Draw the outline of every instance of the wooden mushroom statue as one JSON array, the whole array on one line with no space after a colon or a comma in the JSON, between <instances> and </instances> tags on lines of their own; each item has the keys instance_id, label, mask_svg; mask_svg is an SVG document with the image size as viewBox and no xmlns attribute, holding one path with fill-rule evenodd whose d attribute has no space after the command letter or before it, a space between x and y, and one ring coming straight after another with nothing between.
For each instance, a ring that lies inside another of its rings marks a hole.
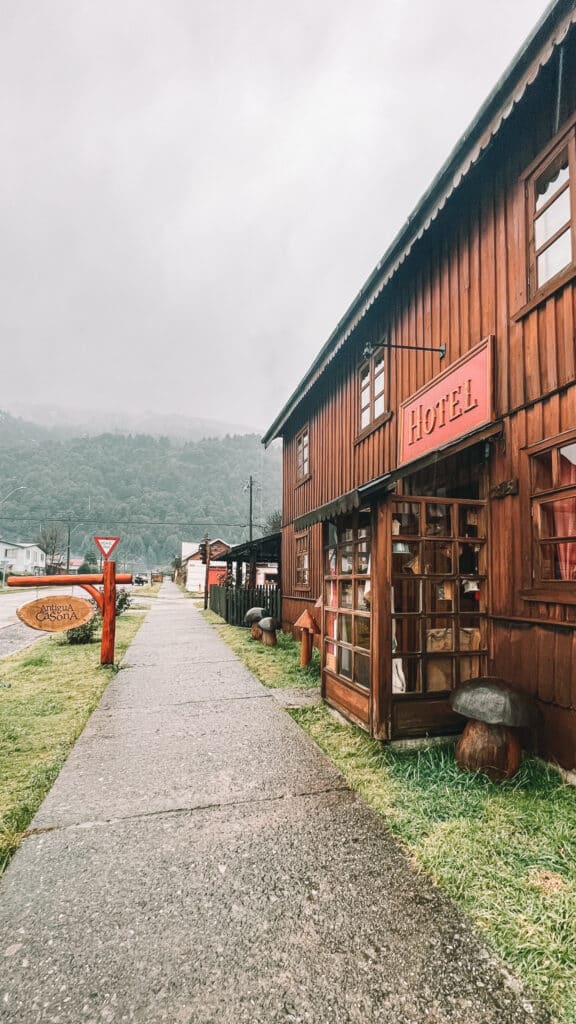
<instances>
[{"instance_id":1,"label":"wooden mushroom statue","mask_svg":"<svg viewBox=\"0 0 576 1024\"><path fill-rule=\"evenodd\" d=\"M454 711L470 719L465 728L456 746L456 759L459 767L465 770L482 772L494 782L510 778L518 771L521 761L521 746L518 736L512 729L535 725L535 708L530 697L513 689L503 680L496 677L482 677L470 681L457 688L451 696L450 703Z\"/></svg>"},{"instance_id":2,"label":"wooden mushroom statue","mask_svg":"<svg viewBox=\"0 0 576 1024\"><path fill-rule=\"evenodd\" d=\"M301 652L300 667L306 667L311 659L313 644L313 636L319 634L320 630L315 620L306 608L293 625L301 630Z\"/></svg>"},{"instance_id":3,"label":"wooden mushroom statue","mask_svg":"<svg viewBox=\"0 0 576 1024\"><path fill-rule=\"evenodd\" d=\"M276 630L280 627L276 619L272 617L265 617L260 620L259 625L262 632L262 641L265 646L275 646L277 643Z\"/></svg>"},{"instance_id":4,"label":"wooden mushroom statue","mask_svg":"<svg viewBox=\"0 0 576 1024\"><path fill-rule=\"evenodd\" d=\"M253 607L248 610L244 618L245 625L250 626L251 628L251 635L254 640L262 640L262 631L260 628L259 623L262 618L267 615L267 610L261 607Z\"/></svg>"}]
</instances>

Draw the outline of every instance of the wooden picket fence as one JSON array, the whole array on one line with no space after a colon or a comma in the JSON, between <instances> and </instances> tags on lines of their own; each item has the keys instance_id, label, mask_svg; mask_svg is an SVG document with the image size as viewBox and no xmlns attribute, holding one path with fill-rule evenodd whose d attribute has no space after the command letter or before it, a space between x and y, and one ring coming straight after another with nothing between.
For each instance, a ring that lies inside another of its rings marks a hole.
<instances>
[{"instance_id":1,"label":"wooden picket fence","mask_svg":"<svg viewBox=\"0 0 576 1024\"><path fill-rule=\"evenodd\" d=\"M245 613L252 607L264 607L271 616L281 621L281 590L275 585L266 585L253 588L240 588L211 585L209 596L209 608L232 625L243 626Z\"/></svg>"}]
</instances>

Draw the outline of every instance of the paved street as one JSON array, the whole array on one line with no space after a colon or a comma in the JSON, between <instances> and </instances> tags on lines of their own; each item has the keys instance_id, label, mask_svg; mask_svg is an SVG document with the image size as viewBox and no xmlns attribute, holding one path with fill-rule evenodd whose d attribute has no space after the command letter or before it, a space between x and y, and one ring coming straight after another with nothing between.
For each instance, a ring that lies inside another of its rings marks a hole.
<instances>
[{"instance_id":1,"label":"paved street","mask_svg":"<svg viewBox=\"0 0 576 1024\"><path fill-rule=\"evenodd\" d=\"M493 960L453 906L413 870L380 818L349 791L338 772L172 584L165 584L125 659L34 821L32 830L0 884L0 1016L4 1024L135 1022L142 1024L274 1024L278 1022L436 1024L541 1024L548 1019Z\"/></svg>"}]
</instances>

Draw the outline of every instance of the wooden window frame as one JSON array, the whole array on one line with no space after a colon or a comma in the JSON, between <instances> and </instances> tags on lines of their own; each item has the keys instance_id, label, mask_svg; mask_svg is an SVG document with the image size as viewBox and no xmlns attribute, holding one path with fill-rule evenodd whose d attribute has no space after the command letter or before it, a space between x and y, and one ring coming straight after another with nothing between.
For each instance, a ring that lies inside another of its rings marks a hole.
<instances>
[{"instance_id":1,"label":"wooden window frame","mask_svg":"<svg viewBox=\"0 0 576 1024\"><path fill-rule=\"evenodd\" d=\"M388 408L387 368L386 361L386 346L378 345L370 355L361 362L358 368L358 400L357 441L362 439L389 419L391 414ZM375 391L376 381L380 375L374 371L381 358L382 364L382 387ZM383 410L376 415L376 404L381 398L383 402ZM363 415L366 410L368 411L367 421L363 423ZM368 381L368 387L362 385L366 377ZM366 401L366 391L370 392Z\"/></svg>"},{"instance_id":2,"label":"wooden window frame","mask_svg":"<svg viewBox=\"0 0 576 1024\"><path fill-rule=\"evenodd\" d=\"M576 443L576 431L571 430L533 445L526 449L523 471L525 489L523 514L525 521L530 521L530 529L525 534L530 537L530 548L526 561L528 568L529 579L524 580L525 586L520 592L520 596L527 601L576 605L576 580L562 580L542 578L542 568L541 549L547 543L560 543L572 538L542 538L540 533L541 515L542 507L556 499L576 497L576 483L561 484L560 480L559 463L560 449ZM552 482L554 486L537 490L533 488L532 460L548 452L551 452Z\"/></svg>"},{"instance_id":3,"label":"wooden window frame","mask_svg":"<svg viewBox=\"0 0 576 1024\"><path fill-rule=\"evenodd\" d=\"M295 534L295 590L299 592L305 591L310 592L310 535L308 530L305 533Z\"/></svg>"},{"instance_id":4,"label":"wooden window frame","mask_svg":"<svg viewBox=\"0 0 576 1024\"><path fill-rule=\"evenodd\" d=\"M337 543L331 545L326 533L323 540L323 631L322 638L324 671L344 685L365 695L371 693L372 651L372 614L369 600L368 606L362 609L356 606L355 595L363 584L365 593L369 595L371 583L371 551L373 540L372 511L367 507L341 517L330 525L338 531ZM352 676L340 674L338 670L338 649L350 652ZM358 657L368 661L368 682L364 684L355 679ZM339 636L340 617L350 618L351 640L345 640ZM351 585L352 604L340 604L341 585ZM368 647L358 643L360 623L367 624L369 637ZM335 635L326 633L327 616L334 616ZM342 572L341 561L342 557L351 558L351 572ZM335 589L335 603L326 603L326 588ZM328 647L334 648L335 665L330 665ZM366 572L359 568L367 558ZM348 530L350 537L342 536ZM331 555L336 561L332 566Z\"/></svg>"},{"instance_id":5,"label":"wooden window frame","mask_svg":"<svg viewBox=\"0 0 576 1024\"><path fill-rule=\"evenodd\" d=\"M523 175L526 218L526 271L528 303L526 307L518 311L515 318L528 312L555 291L562 287L576 275L576 145L575 122L572 118L570 125L564 128L550 143L544 152L540 154ZM565 232L568 222L570 232L572 253L570 262L560 269L557 273L539 286L537 278L537 258ZM554 233L537 249L535 238L535 222L559 197L567 189L570 195L570 219ZM558 192L553 194L538 212L535 208L535 191L537 182L565 150L568 161L568 181Z\"/></svg>"},{"instance_id":6,"label":"wooden window frame","mask_svg":"<svg viewBox=\"0 0 576 1024\"><path fill-rule=\"evenodd\" d=\"M296 481L298 485L311 478L310 467L310 435L309 426L307 425L300 430L295 439L296 465Z\"/></svg>"}]
</instances>

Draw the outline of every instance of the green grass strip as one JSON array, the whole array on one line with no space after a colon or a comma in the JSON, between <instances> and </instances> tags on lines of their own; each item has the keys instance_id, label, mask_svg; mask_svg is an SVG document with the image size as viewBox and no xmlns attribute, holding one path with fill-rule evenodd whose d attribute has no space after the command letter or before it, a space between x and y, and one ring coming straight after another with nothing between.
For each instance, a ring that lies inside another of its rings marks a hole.
<instances>
[{"instance_id":1,"label":"green grass strip","mask_svg":"<svg viewBox=\"0 0 576 1024\"><path fill-rule=\"evenodd\" d=\"M416 866L429 874L473 920L503 959L553 1010L564 1024L576 1023L576 789L565 784L553 767L533 759L525 760L518 775L507 783L493 784L484 776L461 772L455 763L453 744L401 751L384 746L356 727L339 725L325 707L298 709L289 712L339 768L352 788L385 817L392 832L404 843Z\"/></svg>"},{"instance_id":2,"label":"green grass strip","mask_svg":"<svg viewBox=\"0 0 576 1024\"><path fill-rule=\"evenodd\" d=\"M56 778L67 756L116 670L113 666L100 667L100 639L85 645L70 646L61 636L41 639L34 646L0 661L0 875L19 845L34 814ZM132 614L118 618L116 625L116 659L120 660L144 619L144 615Z\"/></svg>"},{"instance_id":3,"label":"green grass strip","mask_svg":"<svg viewBox=\"0 0 576 1024\"><path fill-rule=\"evenodd\" d=\"M300 668L300 646L291 635L278 632L276 646L268 647L253 639L248 629L229 625L219 616L209 610L201 613L204 617L260 681L269 688L295 688L308 689L320 686L320 664L318 651L314 650L310 664L304 668Z\"/></svg>"}]
</instances>

